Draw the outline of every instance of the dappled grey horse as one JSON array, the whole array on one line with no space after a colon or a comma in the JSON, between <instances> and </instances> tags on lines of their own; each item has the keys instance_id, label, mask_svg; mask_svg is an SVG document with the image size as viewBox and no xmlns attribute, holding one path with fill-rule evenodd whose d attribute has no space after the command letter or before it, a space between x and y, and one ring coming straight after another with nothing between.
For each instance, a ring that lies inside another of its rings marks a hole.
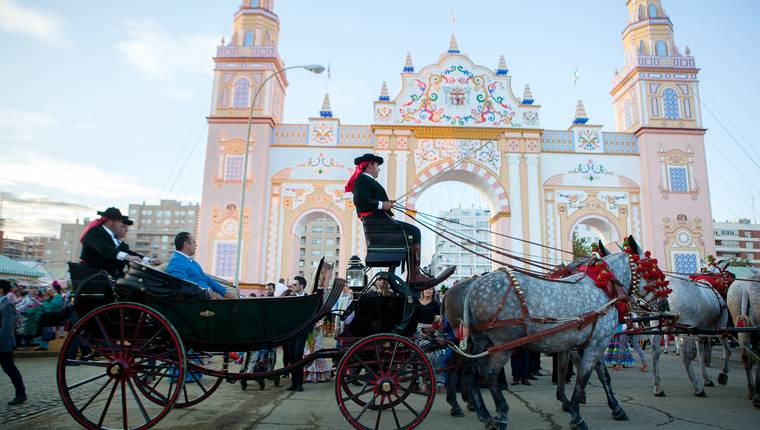
<instances>
[{"instance_id":1,"label":"dappled grey horse","mask_svg":"<svg viewBox=\"0 0 760 430\"><path fill-rule=\"evenodd\" d=\"M568 404L572 428L588 428L579 412L579 405L591 372L601 356L618 323L618 312L605 292L590 278L581 274L562 280L550 280L507 269L500 269L475 279L468 289L464 305L465 324L470 328L470 337L485 339L486 345L499 346L573 321L579 324L553 334L533 338L525 346L528 350L542 352L565 352L574 348L582 351L574 392ZM631 265L627 254L619 253L602 259L625 290L629 289L632 281ZM505 429L507 424L508 405L501 394L493 392L498 416L492 418L481 401L477 402L479 418L485 419L487 428ZM511 350L492 349L479 370L494 387L499 370L509 361ZM580 315L595 315L581 323ZM496 320L515 324L492 324ZM479 391L475 390L474 396L479 397ZM518 292L524 297L519 301ZM473 348L472 353L477 354L478 350Z\"/></svg>"},{"instance_id":2,"label":"dappled grey horse","mask_svg":"<svg viewBox=\"0 0 760 430\"><path fill-rule=\"evenodd\" d=\"M735 280L729 288L727 296L727 304L736 327L751 327L760 328L760 273L747 280ZM760 360L757 359L760 352L760 334L756 331L751 333L739 333L738 338L742 348L741 356L747 378L749 396L754 406L760 408ZM754 379L752 375L754 367Z\"/></svg>"}]
</instances>

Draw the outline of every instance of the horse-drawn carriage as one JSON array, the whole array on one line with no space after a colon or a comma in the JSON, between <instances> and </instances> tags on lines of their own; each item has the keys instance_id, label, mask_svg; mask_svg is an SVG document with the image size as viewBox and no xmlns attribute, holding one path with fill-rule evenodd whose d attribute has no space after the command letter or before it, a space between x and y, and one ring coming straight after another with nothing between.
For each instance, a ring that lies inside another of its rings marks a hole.
<instances>
[{"instance_id":1,"label":"horse-drawn carriage","mask_svg":"<svg viewBox=\"0 0 760 430\"><path fill-rule=\"evenodd\" d=\"M130 263L126 277L114 282L106 273L70 262L70 272L74 291L73 308L77 321L63 344L57 366L57 386L66 409L78 423L87 428L147 429L155 425L173 409L193 406L208 398L225 381L230 383L281 376L318 358L339 360L335 377L335 395L340 410L350 424L359 429L380 428L413 428L423 421L433 404L435 389L434 372L423 351L409 338L416 326L413 309L417 293L391 271L380 273L367 282L367 268L361 265L350 280L354 298L350 308L336 314L350 320L343 335L338 336L336 348L318 350L299 361L269 372L233 371L229 356L233 352L272 348L306 334L319 320L336 315L333 308L347 281L333 276L333 266L322 260L304 296L251 298L234 300L209 300L206 292L197 286L140 263ZM371 241L366 266L396 267L406 258L405 244ZM371 287L380 279L387 281L391 289L384 295L376 294Z\"/></svg>"}]
</instances>

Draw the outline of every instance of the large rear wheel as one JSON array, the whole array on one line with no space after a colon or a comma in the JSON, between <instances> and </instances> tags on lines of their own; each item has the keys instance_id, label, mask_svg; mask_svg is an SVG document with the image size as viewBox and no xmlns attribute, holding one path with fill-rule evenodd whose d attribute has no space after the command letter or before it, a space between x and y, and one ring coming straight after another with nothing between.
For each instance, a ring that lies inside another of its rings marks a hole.
<instances>
[{"instance_id":1,"label":"large rear wheel","mask_svg":"<svg viewBox=\"0 0 760 430\"><path fill-rule=\"evenodd\" d=\"M183 344L172 324L152 308L136 303L114 303L97 308L82 318L73 328L62 346L57 367L57 382L59 393L67 410L78 423L89 429L148 429L166 416L179 397L183 387L186 373L185 354ZM168 386L154 385L154 381L169 377L168 368L174 369L177 383Z\"/></svg>"},{"instance_id":2,"label":"large rear wheel","mask_svg":"<svg viewBox=\"0 0 760 430\"><path fill-rule=\"evenodd\" d=\"M419 425L425 418L433 404L435 393L435 377L433 369L423 351L408 338L392 334L380 334L364 338L350 347L340 362L336 375L335 385L336 399L342 413L351 425L360 430L391 428L412 429Z\"/></svg>"}]
</instances>

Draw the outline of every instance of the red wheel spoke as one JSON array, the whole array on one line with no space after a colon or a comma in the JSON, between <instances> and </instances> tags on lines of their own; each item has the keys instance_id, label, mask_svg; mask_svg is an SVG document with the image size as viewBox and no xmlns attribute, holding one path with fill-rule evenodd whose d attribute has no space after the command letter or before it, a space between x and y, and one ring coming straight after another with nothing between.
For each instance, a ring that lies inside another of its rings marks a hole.
<instances>
[{"instance_id":1,"label":"red wheel spoke","mask_svg":"<svg viewBox=\"0 0 760 430\"><path fill-rule=\"evenodd\" d=\"M189 401L188 395L187 392L187 384L182 384L183 391L185 402L186 403L190 402ZM180 384L179 380L178 379L178 384Z\"/></svg>"},{"instance_id":2,"label":"red wheel spoke","mask_svg":"<svg viewBox=\"0 0 760 430\"><path fill-rule=\"evenodd\" d=\"M119 308L119 318L120 322L119 326L120 334L120 341L122 353L123 353L125 346L126 341L124 331L125 326L124 317L124 312L123 308Z\"/></svg>"},{"instance_id":3,"label":"red wheel spoke","mask_svg":"<svg viewBox=\"0 0 760 430\"><path fill-rule=\"evenodd\" d=\"M143 323L145 319L146 314L144 312L140 312L140 316L137 323L134 331L132 337L132 339L129 346L128 353L132 353L131 352L136 340L138 339L138 335L140 332L142 328Z\"/></svg>"},{"instance_id":4,"label":"red wheel spoke","mask_svg":"<svg viewBox=\"0 0 760 430\"><path fill-rule=\"evenodd\" d=\"M353 357L349 357L359 362L359 366L360 365L370 372L374 378L378 378L378 375L370 368L368 363L358 357Z\"/></svg>"},{"instance_id":5,"label":"red wheel spoke","mask_svg":"<svg viewBox=\"0 0 760 430\"><path fill-rule=\"evenodd\" d=\"M91 397L79 410L81 414L82 413L85 412L84 411L99 394L114 380L110 379Z\"/></svg>"},{"instance_id":6,"label":"red wheel spoke","mask_svg":"<svg viewBox=\"0 0 760 430\"><path fill-rule=\"evenodd\" d=\"M145 382L135 378L133 378L135 383L142 387L146 389L151 393L157 396L160 400L164 402L168 402L168 398L156 390L148 384ZM170 387L167 393L167 395L171 396L171 384Z\"/></svg>"},{"instance_id":7,"label":"red wheel spoke","mask_svg":"<svg viewBox=\"0 0 760 430\"><path fill-rule=\"evenodd\" d=\"M128 379L127 382L129 386L130 391L146 423L150 422L150 418L146 411L144 406L137 393L131 380Z\"/></svg>"},{"instance_id":8,"label":"red wheel spoke","mask_svg":"<svg viewBox=\"0 0 760 430\"><path fill-rule=\"evenodd\" d=\"M115 381L112 389L111 390L105 406L104 407L98 422L98 427L103 427L103 422L107 413L116 390L118 387L118 382Z\"/></svg>"},{"instance_id":9,"label":"red wheel spoke","mask_svg":"<svg viewBox=\"0 0 760 430\"><path fill-rule=\"evenodd\" d=\"M127 405L126 388L126 384L124 380L122 380L120 386L121 384L122 415L124 430L129 430L128 419L128 410Z\"/></svg>"},{"instance_id":10,"label":"red wheel spoke","mask_svg":"<svg viewBox=\"0 0 760 430\"><path fill-rule=\"evenodd\" d=\"M116 356L116 350L101 321L99 315L96 315L94 318L108 346L111 351L111 355L110 359L114 359L112 358Z\"/></svg>"},{"instance_id":11,"label":"red wheel spoke","mask_svg":"<svg viewBox=\"0 0 760 430\"><path fill-rule=\"evenodd\" d=\"M415 394L424 396L428 396L430 392L416 391L411 388L406 388L400 385L396 387L400 390L410 394ZM427 384L430 385L430 383Z\"/></svg>"},{"instance_id":12,"label":"red wheel spoke","mask_svg":"<svg viewBox=\"0 0 760 430\"><path fill-rule=\"evenodd\" d=\"M366 403L360 412L354 419L358 422L363 414L364 414L371 404L372 406L377 396L377 394L373 394L373 396L370 400L370 401Z\"/></svg>"},{"instance_id":13,"label":"red wheel spoke","mask_svg":"<svg viewBox=\"0 0 760 430\"><path fill-rule=\"evenodd\" d=\"M358 399L359 397L372 391L374 388L373 386L365 385L360 392L351 395L347 397L340 399L344 402L347 400L353 400L351 401Z\"/></svg>"},{"instance_id":14,"label":"red wheel spoke","mask_svg":"<svg viewBox=\"0 0 760 430\"><path fill-rule=\"evenodd\" d=\"M392 395L395 395L397 397L400 402L401 403L411 412L415 415L415 418L418 418L420 415L420 413L419 413L414 409L401 397L395 394Z\"/></svg>"},{"instance_id":15,"label":"red wheel spoke","mask_svg":"<svg viewBox=\"0 0 760 430\"><path fill-rule=\"evenodd\" d=\"M143 350L155 340L161 332L165 330L165 328L163 325L147 340L135 354L136 356L140 354Z\"/></svg>"},{"instance_id":16,"label":"red wheel spoke","mask_svg":"<svg viewBox=\"0 0 760 430\"><path fill-rule=\"evenodd\" d=\"M68 391L70 391L81 386L95 381L104 377L109 376L105 373L101 373L101 374L94 376L78 382L72 385L66 387Z\"/></svg>"},{"instance_id":17,"label":"red wheel spoke","mask_svg":"<svg viewBox=\"0 0 760 430\"><path fill-rule=\"evenodd\" d=\"M398 342L394 344L393 352L392 352L388 367L388 372L386 373L390 373L392 370L394 361L398 346Z\"/></svg>"},{"instance_id":18,"label":"red wheel spoke","mask_svg":"<svg viewBox=\"0 0 760 430\"><path fill-rule=\"evenodd\" d=\"M374 429L376 430L380 429L379 428L381 417L382 409L385 398L385 396L381 396L381 399L378 411L377 412L377 416L375 425Z\"/></svg>"}]
</instances>

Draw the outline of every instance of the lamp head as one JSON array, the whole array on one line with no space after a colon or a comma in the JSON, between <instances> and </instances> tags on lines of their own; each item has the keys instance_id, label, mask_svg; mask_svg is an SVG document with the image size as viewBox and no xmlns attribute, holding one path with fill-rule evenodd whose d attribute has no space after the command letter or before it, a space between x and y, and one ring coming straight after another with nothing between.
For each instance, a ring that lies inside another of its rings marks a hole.
<instances>
[{"instance_id":1,"label":"lamp head","mask_svg":"<svg viewBox=\"0 0 760 430\"><path fill-rule=\"evenodd\" d=\"M301 66L305 69L313 73L317 74L321 74L325 69L325 67L319 64L313 64L309 65Z\"/></svg>"}]
</instances>

